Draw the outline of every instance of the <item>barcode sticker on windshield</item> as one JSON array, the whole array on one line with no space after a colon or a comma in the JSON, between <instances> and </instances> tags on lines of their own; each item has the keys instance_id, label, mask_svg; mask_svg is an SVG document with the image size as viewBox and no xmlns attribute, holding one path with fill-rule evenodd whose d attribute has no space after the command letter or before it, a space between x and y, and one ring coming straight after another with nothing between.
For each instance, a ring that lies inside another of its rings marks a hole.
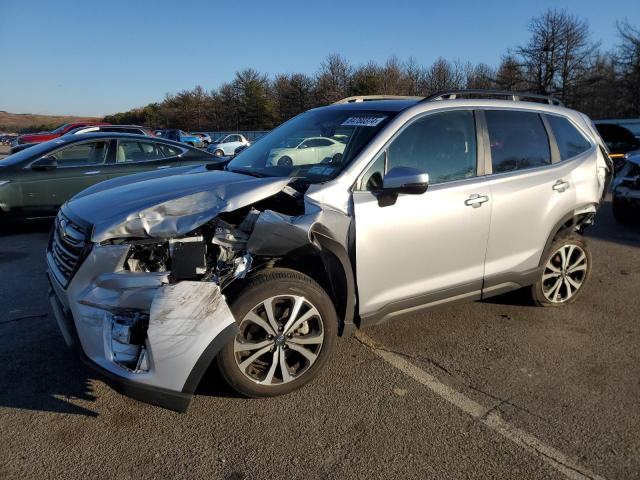
<instances>
[{"instance_id":1,"label":"barcode sticker on windshield","mask_svg":"<svg viewBox=\"0 0 640 480\"><path fill-rule=\"evenodd\" d=\"M341 126L369 127L374 127L381 123L387 116L378 117L368 116L353 116L355 117L350 117L343 122Z\"/></svg>"}]
</instances>

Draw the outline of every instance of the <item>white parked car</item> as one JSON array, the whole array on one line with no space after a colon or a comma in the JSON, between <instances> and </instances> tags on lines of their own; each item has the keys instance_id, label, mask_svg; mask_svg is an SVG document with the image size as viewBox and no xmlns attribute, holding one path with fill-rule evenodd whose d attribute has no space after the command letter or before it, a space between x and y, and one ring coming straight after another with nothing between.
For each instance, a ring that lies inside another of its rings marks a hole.
<instances>
[{"instance_id":1,"label":"white parked car","mask_svg":"<svg viewBox=\"0 0 640 480\"><path fill-rule=\"evenodd\" d=\"M249 146L250 142L241 134L229 134L223 136L216 140L207 147L207 151L219 157L224 156L234 156L236 148L243 146Z\"/></svg>"},{"instance_id":2,"label":"white parked car","mask_svg":"<svg viewBox=\"0 0 640 480\"><path fill-rule=\"evenodd\" d=\"M339 161L342 155L346 145L344 142L326 137L311 137L309 138L296 138L288 139L283 147L272 149L269 155L268 165L283 166L303 165L308 164L325 163L333 161Z\"/></svg>"}]
</instances>

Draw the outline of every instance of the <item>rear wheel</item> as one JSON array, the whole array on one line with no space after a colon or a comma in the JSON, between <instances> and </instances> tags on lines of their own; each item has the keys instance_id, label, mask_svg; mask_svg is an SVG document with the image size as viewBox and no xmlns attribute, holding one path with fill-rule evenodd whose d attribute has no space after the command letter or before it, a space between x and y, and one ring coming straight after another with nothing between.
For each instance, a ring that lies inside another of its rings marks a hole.
<instances>
[{"instance_id":1,"label":"rear wheel","mask_svg":"<svg viewBox=\"0 0 640 480\"><path fill-rule=\"evenodd\" d=\"M582 291L591 271L592 260L590 252L582 239L572 235L555 240L547 254L540 278L531 288L531 295L535 304L539 306L551 306L555 307L564 305L574 302Z\"/></svg>"},{"instance_id":2,"label":"rear wheel","mask_svg":"<svg viewBox=\"0 0 640 480\"><path fill-rule=\"evenodd\" d=\"M326 363L334 347L338 331L338 322L333 303L323 289L311 278L296 271L285 269L269 269L259 273L249 280L233 298L230 303L231 310L238 323L240 332L218 355L218 366L225 380L237 391L249 397L275 396L288 393L299 388L314 378Z\"/></svg>"}]
</instances>

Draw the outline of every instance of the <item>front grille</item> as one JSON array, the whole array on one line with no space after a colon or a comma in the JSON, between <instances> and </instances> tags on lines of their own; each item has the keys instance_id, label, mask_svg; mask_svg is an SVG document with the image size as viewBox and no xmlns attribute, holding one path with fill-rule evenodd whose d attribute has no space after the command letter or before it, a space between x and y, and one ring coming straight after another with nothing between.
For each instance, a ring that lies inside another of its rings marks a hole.
<instances>
[{"instance_id":1,"label":"front grille","mask_svg":"<svg viewBox=\"0 0 640 480\"><path fill-rule=\"evenodd\" d=\"M88 228L82 226L65 215L60 211L57 215L53 229L48 253L50 258L57 270L58 271L54 273L61 284L66 287L85 257L88 247Z\"/></svg>"}]
</instances>

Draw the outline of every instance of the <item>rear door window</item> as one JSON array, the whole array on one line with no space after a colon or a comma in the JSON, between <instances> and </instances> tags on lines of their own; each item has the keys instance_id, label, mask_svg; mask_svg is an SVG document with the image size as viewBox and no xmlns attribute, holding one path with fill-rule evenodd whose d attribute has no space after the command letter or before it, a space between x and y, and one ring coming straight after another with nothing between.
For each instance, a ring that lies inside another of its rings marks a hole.
<instances>
[{"instance_id":1,"label":"rear door window","mask_svg":"<svg viewBox=\"0 0 640 480\"><path fill-rule=\"evenodd\" d=\"M491 149L493 173L500 173L521 170L543 166L551 164L551 155L549 141L543 122L539 114L532 112L501 110L486 110L485 114Z\"/></svg>"},{"instance_id":2,"label":"rear door window","mask_svg":"<svg viewBox=\"0 0 640 480\"><path fill-rule=\"evenodd\" d=\"M161 159L166 155L159 149L157 144L150 142L126 141L119 141L116 154L116 163L125 163L149 161Z\"/></svg>"},{"instance_id":3,"label":"rear door window","mask_svg":"<svg viewBox=\"0 0 640 480\"><path fill-rule=\"evenodd\" d=\"M72 145L57 151L51 155L57 162L60 167L75 167L89 165L96 165L105 163L108 150L108 142L103 141L97 142L90 142Z\"/></svg>"},{"instance_id":4,"label":"rear door window","mask_svg":"<svg viewBox=\"0 0 640 480\"><path fill-rule=\"evenodd\" d=\"M158 147L165 157L169 157L176 156L183 152L181 150L175 147L167 145L159 144L158 143Z\"/></svg>"},{"instance_id":5,"label":"rear door window","mask_svg":"<svg viewBox=\"0 0 640 480\"><path fill-rule=\"evenodd\" d=\"M590 149L591 145L586 139L571 123L567 118L554 115L545 115L550 126L556 141L560 154L561 160L566 160L576 156Z\"/></svg>"}]
</instances>

